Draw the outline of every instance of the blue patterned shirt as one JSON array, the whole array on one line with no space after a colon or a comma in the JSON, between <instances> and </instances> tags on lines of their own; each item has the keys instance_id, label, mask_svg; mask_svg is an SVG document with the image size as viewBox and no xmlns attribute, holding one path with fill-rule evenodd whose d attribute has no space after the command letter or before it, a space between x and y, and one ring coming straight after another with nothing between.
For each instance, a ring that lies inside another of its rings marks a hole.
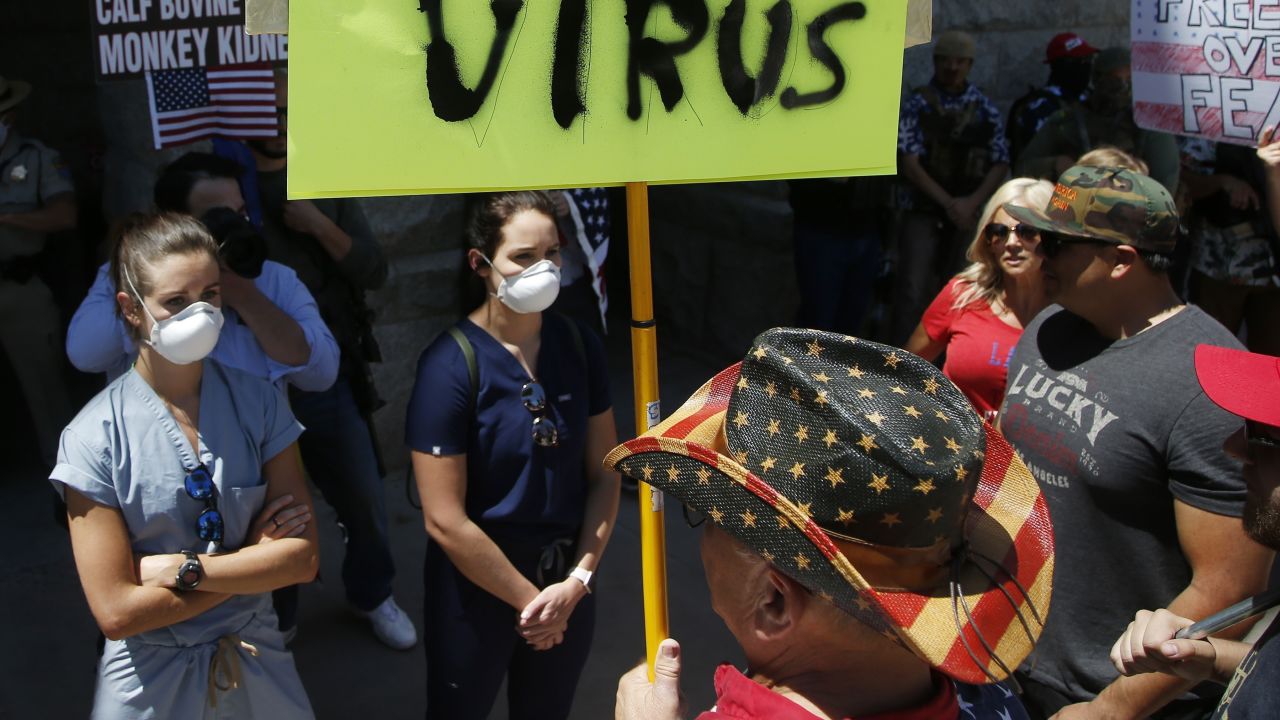
<instances>
[{"instance_id":1,"label":"blue patterned shirt","mask_svg":"<svg viewBox=\"0 0 1280 720\"><path fill-rule=\"evenodd\" d=\"M1010 160L1003 121L997 108L976 85L967 82L964 92L958 95L949 94L931 81L930 85L937 91L941 107L945 110L952 110L974 103L978 105L977 120L991 123L993 130L989 145L991 164L1008 164ZM926 153L926 144L923 130L920 124L920 115L933 112L928 100L917 90L909 96L903 105L900 116L898 150L905 155L915 155L923 157Z\"/></svg>"},{"instance_id":2,"label":"blue patterned shirt","mask_svg":"<svg viewBox=\"0 0 1280 720\"><path fill-rule=\"evenodd\" d=\"M972 104L977 104L976 121L990 124L992 130L988 145L991 165L1011 163L1003 120L997 108L978 87L969 82L961 94L949 94L931 80L930 85L936 90L941 108L948 111L959 109ZM898 150L903 155L913 155L923 158L927 155L927 142L921 122L921 116L935 112L928 101L918 89L909 95L901 109L899 125ZM911 209L917 206L918 192L908 182L900 184L897 200L898 208Z\"/></svg>"}]
</instances>

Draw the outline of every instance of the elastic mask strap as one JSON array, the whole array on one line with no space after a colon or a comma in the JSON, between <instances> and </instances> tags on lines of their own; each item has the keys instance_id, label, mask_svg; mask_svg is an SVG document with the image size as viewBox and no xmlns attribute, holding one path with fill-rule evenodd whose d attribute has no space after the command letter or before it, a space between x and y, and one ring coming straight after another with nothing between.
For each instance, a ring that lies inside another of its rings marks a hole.
<instances>
[{"instance_id":1,"label":"elastic mask strap","mask_svg":"<svg viewBox=\"0 0 1280 720\"><path fill-rule=\"evenodd\" d=\"M141 295L132 281L126 268L121 265L121 270L131 290L132 290L136 300L153 323L153 329L158 326L158 322L146 306L144 301Z\"/></svg>"},{"instance_id":2,"label":"elastic mask strap","mask_svg":"<svg viewBox=\"0 0 1280 720\"><path fill-rule=\"evenodd\" d=\"M493 273L497 274L501 279L499 286L501 288L502 283L506 282L506 276L496 270L491 261L483 252L479 252L480 257L482 258L491 269ZM489 290L486 279L485 283L488 296L500 299L500 296L494 291Z\"/></svg>"}]
</instances>

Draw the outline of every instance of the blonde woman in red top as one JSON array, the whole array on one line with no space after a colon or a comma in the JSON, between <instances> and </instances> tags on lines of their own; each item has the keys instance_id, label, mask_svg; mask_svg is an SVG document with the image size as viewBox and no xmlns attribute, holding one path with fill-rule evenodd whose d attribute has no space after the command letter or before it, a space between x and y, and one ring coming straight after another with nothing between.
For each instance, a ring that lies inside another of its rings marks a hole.
<instances>
[{"instance_id":1,"label":"blonde woman in red top","mask_svg":"<svg viewBox=\"0 0 1280 720\"><path fill-rule=\"evenodd\" d=\"M984 418L994 419L1003 398L1009 358L1026 324L1048 304L1044 293L1037 248L1040 238L1035 228L1017 223L1004 209L1006 205L1045 208L1054 190L1051 182L1020 177L1007 182L997 190L984 208L981 225L965 256L972 262L946 284L927 310L904 348L932 362L945 351L944 374L954 382Z\"/></svg>"}]
</instances>

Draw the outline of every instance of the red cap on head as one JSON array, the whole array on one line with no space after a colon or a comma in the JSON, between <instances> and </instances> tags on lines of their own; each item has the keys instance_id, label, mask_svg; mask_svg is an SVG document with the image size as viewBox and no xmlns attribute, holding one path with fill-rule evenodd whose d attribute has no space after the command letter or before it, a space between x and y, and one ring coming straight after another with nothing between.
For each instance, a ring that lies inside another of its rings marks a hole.
<instances>
[{"instance_id":1,"label":"red cap on head","mask_svg":"<svg viewBox=\"0 0 1280 720\"><path fill-rule=\"evenodd\" d=\"M1050 63L1063 58L1075 58L1084 57L1098 53L1098 49L1090 45L1076 33L1064 32L1053 37L1047 46L1045 63Z\"/></svg>"},{"instance_id":2,"label":"red cap on head","mask_svg":"<svg viewBox=\"0 0 1280 720\"><path fill-rule=\"evenodd\" d=\"M1232 413L1263 424L1280 427L1280 358L1238 350L1201 344L1195 350L1195 366L1198 379L1206 394L1213 402Z\"/></svg>"}]
</instances>

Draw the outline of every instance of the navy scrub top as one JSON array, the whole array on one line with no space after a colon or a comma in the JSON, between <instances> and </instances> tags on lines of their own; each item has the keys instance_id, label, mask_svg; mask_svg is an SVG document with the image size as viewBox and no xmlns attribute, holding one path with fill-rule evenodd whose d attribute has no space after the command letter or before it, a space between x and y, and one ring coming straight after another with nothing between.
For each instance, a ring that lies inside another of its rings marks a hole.
<instances>
[{"instance_id":1,"label":"navy scrub top","mask_svg":"<svg viewBox=\"0 0 1280 720\"><path fill-rule=\"evenodd\" d=\"M406 442L413 450L439 456L467 454L466 514L497 541L504 539L544 542L576 535L584 519L586 494L585 459L588 419L611 408L606 356L600 339L588 328L578 325L585 357L580 354L568 324L575 321L558 314L544 312L536 373L549 401L544 415L555 422L559 439L558 447L537 447L532 438L533 414L521 403L520 390L531 379L516 358L486 331L464 317L458 325L473 347L478 371L478 388L474 418L468 418L471 386L466 360L455 339L443 332L421 355L406 420Z\"/></svg>"}]
</instances>

